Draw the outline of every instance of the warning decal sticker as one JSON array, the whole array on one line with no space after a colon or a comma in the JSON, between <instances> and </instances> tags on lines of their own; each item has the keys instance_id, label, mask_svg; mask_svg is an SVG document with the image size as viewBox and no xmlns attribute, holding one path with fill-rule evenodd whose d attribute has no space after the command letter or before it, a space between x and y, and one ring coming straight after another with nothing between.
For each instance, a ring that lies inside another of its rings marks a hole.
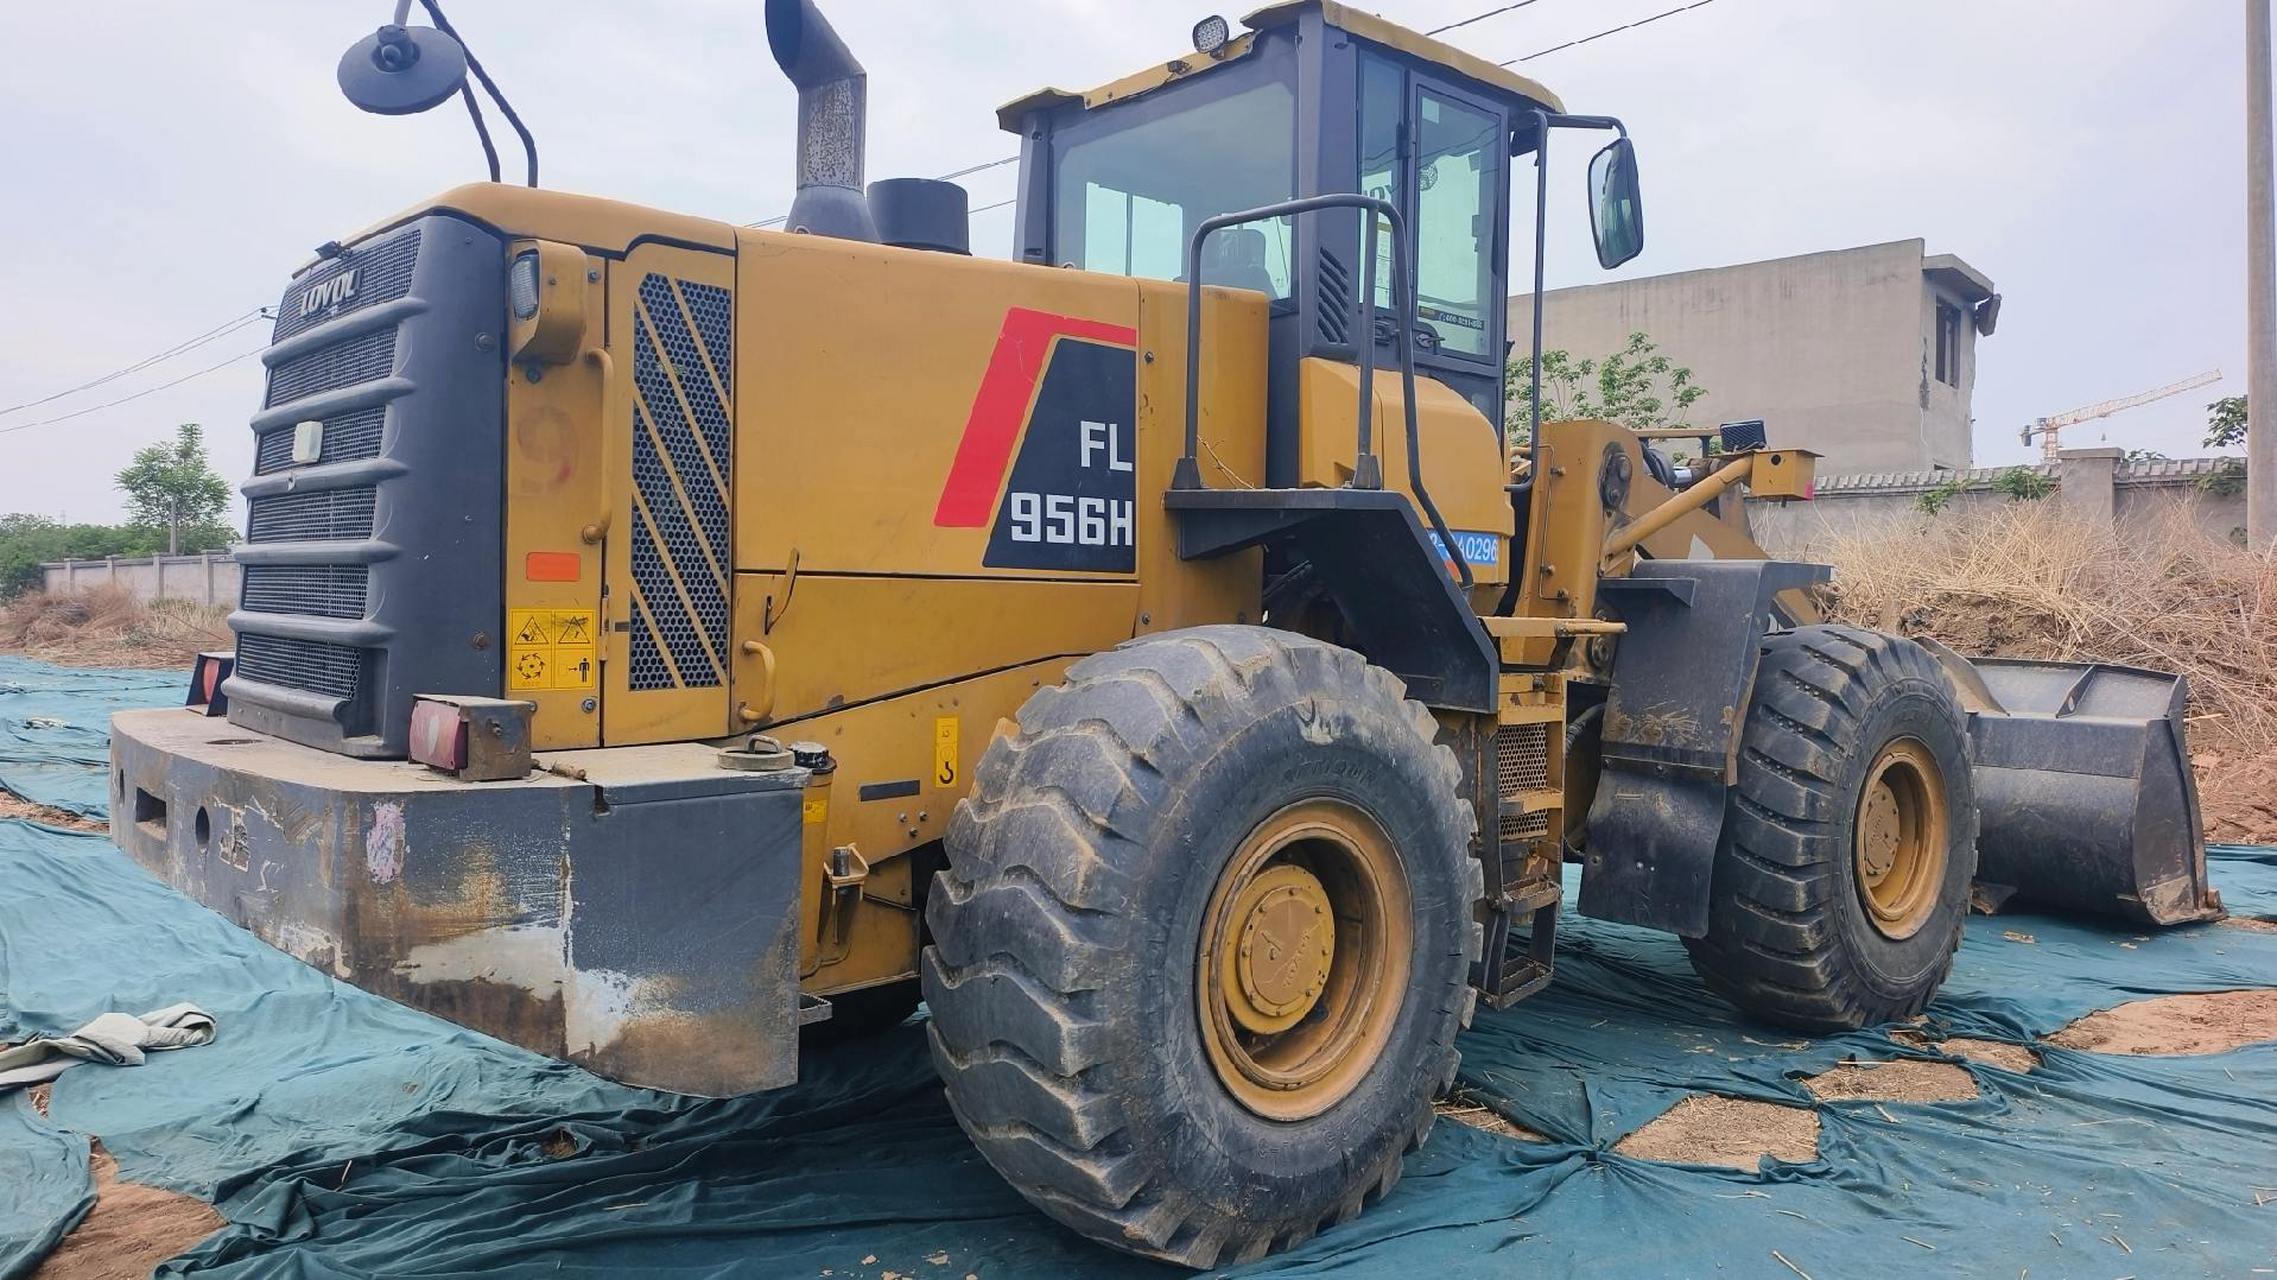
<instances>
[{"instance_id":1,"label":"warning decal sticker","mask_svg":"<svg viewBox=\"0 0 2277 1280\"><path fill-rule=\"evenodd\" d=\"M508 614L507 688L512 691L588 691L598 687L597 624L592 610L566 609L514 609Z\"/></svg>"}]
</instances>

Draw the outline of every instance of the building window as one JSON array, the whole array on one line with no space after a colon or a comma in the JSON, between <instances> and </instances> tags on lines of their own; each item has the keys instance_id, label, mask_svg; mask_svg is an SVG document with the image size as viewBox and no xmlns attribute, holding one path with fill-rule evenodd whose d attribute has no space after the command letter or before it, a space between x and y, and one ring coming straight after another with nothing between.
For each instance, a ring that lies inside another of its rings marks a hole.
<instances>
[{"instance_id":1,"label":"building window","mask_svg":"<svg viewBox=\"0 0 2277 1280\"><path fill-rule=\"evenodd\" d=\"M1935 352L1935 369L1937 380L1957 388L1960 384L1960 357L1963 314L1960 308L1940 301L1936 307Z\"/></svg>"}]
</instances>

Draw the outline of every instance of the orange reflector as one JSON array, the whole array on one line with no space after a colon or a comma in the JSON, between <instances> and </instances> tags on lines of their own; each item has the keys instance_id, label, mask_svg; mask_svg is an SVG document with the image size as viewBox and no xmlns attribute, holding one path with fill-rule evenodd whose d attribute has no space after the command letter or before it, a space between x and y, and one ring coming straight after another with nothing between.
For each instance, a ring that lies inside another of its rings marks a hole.
<instances>
[{"instance_id":1,"label":"orange reflector","mask_svg":"<svg viewBox=\"0 0 2277 1280\"><path fill-rule=\"evenodd\" d=\"M579 553L569 552L533 551L526 554L525 567L526 580L534 582L578 582L582 575L582 558Z\"/></svg>"}]
</instances>

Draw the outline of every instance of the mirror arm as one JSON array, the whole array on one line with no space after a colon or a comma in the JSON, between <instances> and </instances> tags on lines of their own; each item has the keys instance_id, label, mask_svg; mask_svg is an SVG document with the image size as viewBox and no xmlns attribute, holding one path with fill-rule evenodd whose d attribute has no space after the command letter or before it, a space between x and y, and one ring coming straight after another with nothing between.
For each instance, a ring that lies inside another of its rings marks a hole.
<instances>
[{"instance_id":1,"label":"mirror arm","mask_svg":"<svg viewBox=\"0 0 2277 1280\"><path fill-rule=\"evenodd\" d=\"M1537 177L1535 199L1532 294L1528 467L1527 476L1510 487L1514 502L1528 497L1540 471L1541 423L1541 364L1543 349L1543 319L1541 303L1545 280L1547 193L1547 155L1552 128L1612 129L1622 138L1628 137L1624 123L1615 117L1559 114L1537 107L1530 112L1534 121L1533 142Z\"/></svg>"}]
</instances>

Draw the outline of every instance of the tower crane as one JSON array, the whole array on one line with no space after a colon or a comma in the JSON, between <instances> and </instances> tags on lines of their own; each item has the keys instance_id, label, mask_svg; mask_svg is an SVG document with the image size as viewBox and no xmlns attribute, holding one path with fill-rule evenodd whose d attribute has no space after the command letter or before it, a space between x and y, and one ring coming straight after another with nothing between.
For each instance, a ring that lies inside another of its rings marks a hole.
<instances>
[{"instance_id":1,"label":"tower crane","mask_svg":"<svg viewBox=\"0 0 2277 1280\"><path fill-rule=\"evenodd\" d=\"M2064 427L2105 417L2218 381L2223 375L2217 368L2152 390L2095 403L2037 419L2020 431L2022 443L2029 444L2036 435L2041 439L2044 462L2057 462L2060 450L2060 431Z\"/></svg>"}]
</instances>

